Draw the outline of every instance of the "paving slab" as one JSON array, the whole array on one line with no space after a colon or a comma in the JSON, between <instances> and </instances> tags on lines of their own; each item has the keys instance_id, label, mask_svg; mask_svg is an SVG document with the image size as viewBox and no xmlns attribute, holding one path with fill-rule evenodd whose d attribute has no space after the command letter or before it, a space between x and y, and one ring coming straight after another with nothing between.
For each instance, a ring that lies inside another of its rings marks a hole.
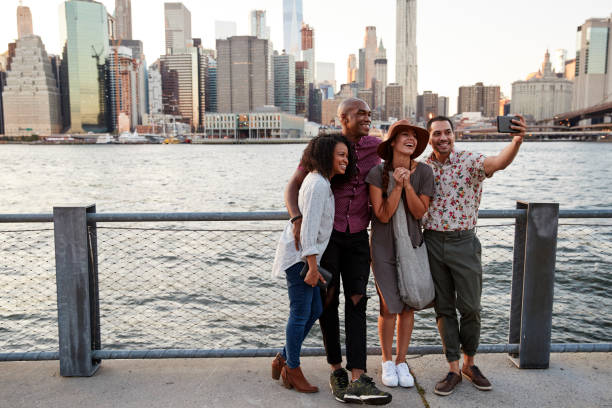
<instances>
[{"instance_id":1,"label":"paving slab","mask_svg":"<svg viewBox=\"0 0 612 408\"><path fill-rule=\"evenodd\" d=\"M331 397L328 384L329 369L323 357L306 357L301 360L303 369L310 381L321 389L317 394L302 394L284 388L281 383L270 378L270 358L129 360L105 360L96 374L89 378L66 378L59 375L58 361L34 362L0 362L0 408L33 407L57 408L85 407L286 407L345 407ZM392 392L393 400L387 407L533 407L612 407L612 353L552 354L550 370L519 370L502 354L478 356L477 363L493 383L494 389L488 392L479 391L464 380L454 393L447 397L433 395L433 385L444 376L447 367L441 355L409 358L409 363L423 392L421 397L418 387L407 389L380 387ZM370 355L368 363L372 377L380 386L380 357Z\"/></svg>"}]
</instances>

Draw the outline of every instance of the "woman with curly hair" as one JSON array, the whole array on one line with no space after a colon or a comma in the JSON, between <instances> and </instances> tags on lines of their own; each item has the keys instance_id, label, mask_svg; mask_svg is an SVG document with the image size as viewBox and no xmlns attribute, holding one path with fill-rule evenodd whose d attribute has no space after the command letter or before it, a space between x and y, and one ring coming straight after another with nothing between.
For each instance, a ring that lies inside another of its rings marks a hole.
<instances>
[{"instance_id":1,"label":"woman with curly hair","mask_svg":"<svg viewBox=\"0 0 612 408\"><path fill-rule=\"evenodd\" d=\"M272 272L274 277L286 277L290 306L290 310L286 330L286 342L282 353L278 353L272 364L272 376L275 380L281 377L285 388L294 388L300 392L317 392L318 388L307 381L300 368L300 352L302 344L311 328L322 312L322 304L319 283L325 284L325 280L319 272L319 264L332 232L335 209L334 197L331 188L331 180L351 173L355 163L349 152L349 143L343 136L317 136L309 142L303 153L301 165L308 173L299 189L298 203L301 215L290 220L281 236L277 248ZM292 223L302 216L299 248L296 248ZM307 262L308 271L303 279L299 274Z\"/></svg>"},{"instance_id":2,"label":"woman with curly hair","mask_svg":"<svg viewBox=\"0 0 612 408\"><path fill-rule=\"evenodd\" d=\"M429 138L427 130L412 125L406 120L400 120L390 127L386 140L379 145L377 153L385 162L369 170L366 180L369 185L369 190L374 216L372 221L371 240L372 267L380 302L380 312L378 320L378 328L382 352L382 381L384 385L391 387L397 386L410 387L414 385L414 380L405 359L414 323L414 305L408 305L400 295L398 274L406 264L400 265L400 260L404 261L403 254L417 248L422 256L422 263L427 260L420 221L428 209L430 199L434 193L434 181L432 169L428 165L414 161L425 149ZM397 351L395 364L392 360L392 350L395 327L397 325ZM408 269L418 262L413 257L409 262Z\"/></svg>"}]
</instances>

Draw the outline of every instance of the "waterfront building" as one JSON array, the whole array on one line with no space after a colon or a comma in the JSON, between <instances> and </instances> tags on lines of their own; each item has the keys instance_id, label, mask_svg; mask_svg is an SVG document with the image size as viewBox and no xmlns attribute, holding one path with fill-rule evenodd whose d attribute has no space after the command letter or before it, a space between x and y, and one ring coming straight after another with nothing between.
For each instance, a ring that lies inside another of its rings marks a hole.
<instances>
[{"instance_id":1,"label":"waterfront building","mask_svg":"<svg viewBox=\"0 0 612 408\"><path fill-rule=\"evenodd\" d=\"M160 57L162 80L162 102L165 95L167 98L164 108L164 114L179 115L183 118L184 123L188 123L194 130L200 125L200 107L198 57L199 58L197 49L192 46L183 50L183 53L177 53L170 55L165 55ZM176 104L176 110L173 105Z\"/></svg>"},{"instance_id":2,"label":"waterfront building","mask_svg":"<svg viewBox=\"0 0 612 408\"><path fill-rule=\"evenodd\" d=\"M402 92L403 98L403 114L399 117L406 118L413 118L416 114L417 88L417 59L416 36L416 0L396 0L396 82L404 88Z\"/></svg>"},{"instance_id":3,"label":"waterfront building","mask_svg":"<svg viewBox=\"0 0 612 408\"><path fill-rule=\"evenodd\" d=\"M423 94L418 96L417 105L417 121L422 122L426 122L430 119L440 114L438 111L438 94L431 91L424 91Z\"/></svg>"},{"instance_id":4,"label":"waterfront building","mask_svg":"<svg viewBox=\"0 0 612 408\"><path fill-rule=\"evenodd\" d=\"M137 73L136 78L136 93L137 103L135 111L137 115L136 121L133 125L138 124L142 124L143 118L148 110L148 103L147 99L148 89L147 80L148 82L147 65L144 53L143 42L138 40L125 39L127 40L122 40L120 45L131 49L134 69Z\"/></svg>"},{"instance_id":5,"label":"waterfront building","mask_svg":"<svg viewBox=\"0 0 612 408\"><path fill-rule=\"evenodd\" d=\"M19 136L36 134L41 135L48 135L61 132L62 128L60 93L47 53L40 37L33 35L26 35L17 40L16 53L6 77L6 84L2 93L2 102L5 121L4 125L6 134L10 135Z\"/></svg>"},{"instance_id":6,"label":"waterfront building","mask_svg":"<svg viewBox=\"0 0 612 408\"><path fill-rule=\"evenodd\" d=\"M236 36L216 41L217 55L217 112L250 112L265 105L269 105L274 101L270 97L269 89L271 85L269 72L272 68L269 64L270 59L268 55L269 50L268 41L251 36Z\"/></svg>"},{"instance_id":7,"label":"waterfront building","mask_svg":"<svg viewBox=\"0 0 612 408\"><path fill-rule=\"evenodd\" d=\"M130 131L138 125L138 71L135 65L131 49L123 46L111 46L111 48L107 62L107 78L109 100L110 124L110 129L119 133Z\"/></svg>"},{"instance_id":8,"label":"waterfront building","mask_svg":"<svg viewBox=\"0 0 612 408\"><path fill-rule=\"evenodd\" d=\"M307 63L308 75L306 79L307 83L315 83L316 73L315 52L314 29L307 24L303 24L301 31L302 56L302 60Z\"/></svg>"},{"instance_id":9,"label":"waterfront building","mask_svg":"<svg viewBox=\"0 0 612 408\"><path fill-rule=\"evenodd\" d=\"M365 88L366 84L365 85L366 79L366 68L365 70L366 62L366 55L365 50L364 48L360 48L358 53L359 57L359 68L357 74L357 81L359 85L360 88Z\"/></svg>"},{"instance_id":10,"label":"waterfront building","mask_svg":"<svg viewBox=\"0 0 612 408\"><path fill-rule=\"evenodd\" d=\"M276 55L276 52L273 58L274 74L274 91L275 96L274 105L280 108L285 112L292 114L296 114L296 94L295 96L296 85L295 60L293 55L284 53L281 55Z\"/></svg>"},{"instance_id":11,"label":"waterfront building","mask_svg":"<svg viewBox=\"0 0 612 408\"><path fill-rule=\"evenodd\" d=\"M207 138L213 138L256 139L263 138L303 138L305 118L278 111L273 107L267 107L255 112L233 113L206 113L204 120L204 132Z\"/></svg>"},{"instance_id":12,"label":"waterfront building","mask_svg":"<svg viewBox=\"0 0 612 408\"><path fill-rule=\"evenodd\" d=\"M203 125L204 115L206 111L206 88L208 72L209 58L211 58L209 51L205 49L201 46L201 42L198 38L193 41L198 40L197 52L198 56L198 86L199 110L198 131L203 130Z\"/></svg>"},{"instance_id":13,"label":"waterfront building","mask_svg":"<svg viewBox=\"0 0 612 408\"><path fill-rule=\"evenodd\" d=\"M62 5L60 27L63 46L63 56L61 73L62 79L61 83L64 123L70 133L95 132L107 132L109 125L109 118L107 110L107 96L105 87L106 69L106 62L109 50L109 37L108 12L103 4L95 1L87 0L68 0Z\"/></svg>"},{"instance_id":14,"label":"waterfront building","mask_svg":"<svg viewBox=\"0 0 612 408\"><path fill-rule=\"evenodd\" d=\"M314 86L311 82L309 85L308 108L308 120L311 122L322 123L322 91Z\"/></svg>"},{"instance_id":15,"label":"waterfront building","mask_svg":"<svg viewBox=\"0 0 612 408\"><path fill-rule=\"evenodd\" d=\"M438 115L447 116L448 118L449 114L449 97L442 96L438 96Z\"/></svg>"},{"instance_id":16,"label":"waterfront building","mask_svg":"<svg viewBox=\"0 0 612 408\"><path fill-rule=\"evenodd\" d=\"M217 112L217 61L213 58L209 56L208 63L206 80L205 89L206 94L205 97L205 112Z\"/></svg>"},{"instance_id":17,"label":"waterfront building","mask_svg":"<svg viewBox=\"0 0 612 408\"><path fill-rule=\"evenodd\" d=\"M21 0L20 0L20 4L17 8L17 18L18 40L25 36L29 35L33 35L32 15L29 7L23 6Z\"/></svg>"},{"instance_id":18,"label":"waterfront building","mask_svg":"<svg viewBox=\"0 0 612 408\"><path fill-rule=\"evenodd\" d=\"M250 12L249 25L249 34L256 37L260 39L265 39L270 40L270 27L267 26L266 21L266 10L253 10Z\"/></svg>"},{"instance_id":19,"label":"waterfront building","mask_svg":"<svg viewBox=\"0 0 612 408\"><path fill-rule=\"evenodd\" d=\"M512 102L513 112L526 116L528 115L532 116L534 120L551 119L557 114L567 112L571 110L572 97L574 83L566 79L557 77L553 71L550 59L550 55L547 50L540 70L525 81L515 81L512 85Z\"/></svg>"},{"instance_id":20,"label":"waterfront building","mask_svg":"<svg viewBox=\"0 0 612 408\"><path fill-rule=\"evenodd\" d=\"M336 99L327 99L322 101L322 113L321 124L327 126L340 126L340 122L337 116L337 110L340 104L345 98L339 97L334 98Z\"/></svg>"},{"instance_id":21,"label":"waterfront building","mask_svg":"<svg viewBox=\"0 0 612 408\"><path fill-rule=\"evenodd\" d=\"M132 27L131 4L131 0L115 0L115 11L114 15L116 22L115 26L116 36L115 38L125 40L132 40Z\"/></svg>"},{"instance_id":22,"label":"waterfront building","mask_svg":"<svg viewBox=\"0 0 612 408\"><path fill-rule=\"evenodd\" d=\"M192 46L191 17L190 11L185 7L183 3L177 2L168 2L164 4L165 34L166 54L171 55L175 53L180 53L184 52L186 48Z\"/></svg>"},{"instance_id":23,"label":"waterfront building","mask_svg":"<svg viewBox=\"0 0 612 408\"><path fill-rule=\"evenodd\" d=\"M232 21L221 21L215 20L215 40L223 39L222 40L228 39L237 35L236 23Z\"/></svg>"},{"instance_id":24,"label":"waterfront building","mask_svg":"<svg viewBox=\"0 0 612 408\"><path fill-rule=\"evenodd\" d=\"M159 60L149 67L148 74L148 92L149 110L149 114L154 115L163 113L162 92L162 79L160 71Z\"/></svg>"},{"instance_id":25,"label":"waterfront building","mask_svg":"<svg viewBox=\"0 0 612 408\"><path fill-rule=\"evenodd\" d=\"M402 115L404 111L403 104L404 99L403 96L403 88L400 84L396 83L390 83L385 90L385 115L387 120L392 120L403 119Z\"/></svg>"},{"instance_id":26,"label":"waterfront building","mask_svg":"<svg viewBox=\"0 0 612 408\"><path fill-rule=\"evenodd\" d=\"M347 83L356 82L358 79L358 75L357 58L355 54L350 54L348 58L347 65Z\"/></svg>"},{"instance_id":27,"label":"waterfront building","mask_svg":"<svg viewBox=\"0 0 612 408\"><path fill-rule=\"evenodd\" d=\"M309 105L308 101L309 93L309 74L308 63L304 61L297 61L295 64L295 81L296 85L295 90L295 98L296 114L308 117L308 111Z\"/></svg>"},{"instance_id":28,"label":"waterfront building","mask_svg":"<svg viewBox=\"0 0 612 408\"><path fill-rule=\"evenodd\" d=\"M283 44L285 52L292 55L296 58L300 58L300 51L302 48L300 31L303 21L303 15L302 0L283 0L283 38L284 40Z\"/></svg>"},{"instance_id":29,"label":"waterfront building","mask_svg":"<svg viewBox=\"0 0 612 408\"><path fill-rule=\"evenodd\" d=\"M335 93L336 88L335 71L335 64L327 62L316 62L316 82L319 87L323 85L332 85L332 93Z\"/></svg>"},{"instance_id":30,"label":"waterfront building","mask_svg":"<svg viewBox=\"0 0 612 408\"><path fill-rule=\"evenodd\" d=\"M481 112L484 117L493 117L497 116L499 108L500 92L500 86L485 86L482 82L478 82L472 86L462 86L459 88L458 107L458 113L469 112Z\"/></svg>"},{"instance_id":31,"label":"waterfront building","mask_svg":"<svg viewBox=\"0 0 612 408\"><path fill-rule=\"evenodd\" d=\"M588 20L582 25L577 28L576 57L574 88L572 110L577 110L612 101L612 15L607 18L593 18Z\"/></svg>"},{"instance_id":32,"label":"waterfront building","mask_svg":"<svg viewBox=\"0 0 612 408\"><path fill-rule=\"evenodd\" d=\"M337 96L344 99L349 98L357 98L360 88L357 82L353 82L349 84L342 84L339 91Z\"/></svg>"},{"instance_id":33,"label":"waterfront building","mask_svg":"<svg viewBox=\"0 0 612 408\"><path fill-rule=\"evenodd\" d=\"M375 60L377 56L377 44L376 27L372 26L367 26L365 30L364 45L365 73L365 84L364 89L371 89L373 79L376 78L375 67Z\"/></svg>"}]
</instances>

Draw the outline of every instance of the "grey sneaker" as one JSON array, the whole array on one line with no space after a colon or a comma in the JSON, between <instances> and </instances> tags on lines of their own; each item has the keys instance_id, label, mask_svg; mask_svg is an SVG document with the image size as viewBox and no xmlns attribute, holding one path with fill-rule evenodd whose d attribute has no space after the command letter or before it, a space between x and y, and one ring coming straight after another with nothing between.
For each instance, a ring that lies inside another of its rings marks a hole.
<instances>
[{"instance_id":1,"label":"grey sneaker","mask_svg":"<svg viewBox=\"0 0 612 408\"><path fill-rule=\"evenodd\" d=\"M330 386L332 393L337 401L341 402L345 402L344 397L347 388L349 383L348 373L344 368L340 368L330 373Z\"/></svg>"},{"instance_id":2,"label":"grey sneaker","mask_svg":"<svg viewBox=\"0 0 612 408\"><path fill-rule=\"evenodd\" d=\"M360 378L350 383L344 395L344 401L372 405L384 405L392 401L392 395L387 392L382 391L377 388L371 378L364 374L361 374Z\"/></svg>"}]
</instances>

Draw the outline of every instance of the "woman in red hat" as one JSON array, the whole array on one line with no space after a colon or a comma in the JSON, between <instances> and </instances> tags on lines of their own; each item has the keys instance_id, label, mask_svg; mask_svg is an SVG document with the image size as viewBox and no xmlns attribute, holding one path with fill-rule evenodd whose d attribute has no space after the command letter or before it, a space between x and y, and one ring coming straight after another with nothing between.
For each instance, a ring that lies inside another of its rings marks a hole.
<instances>
[{"instance_id":1,"label":"woman in red hat","mask_svg":"<svg viewBox=\"0 0 612 408\"><path fill-rule=\"evenodd\" d=\"M434 193L434 177L430 166L414 161L425 150L430 136L425 129L411 125L408 120L400 120L391 126L385 140L378 146L378 155L385 161L371 170L366 179L369 184L369 192L374 214L372 222L371 243L372 265L380 302L380 312L378 320L378 327L382 353L382 383L390 387L398 386L409 387L415 385L406 362L406 356L414 323L414 307L405 303L398 287L398 251L403 251L402 245L411 250L424 245L420 220L427 211L430 200ZM397 353L395 362L391 361L394 332L397 324ZM402 242L398 242L399 232L404 232ZM394 218L398 212L402 212L401 218Z\"/></svg>"}]
</instances>

